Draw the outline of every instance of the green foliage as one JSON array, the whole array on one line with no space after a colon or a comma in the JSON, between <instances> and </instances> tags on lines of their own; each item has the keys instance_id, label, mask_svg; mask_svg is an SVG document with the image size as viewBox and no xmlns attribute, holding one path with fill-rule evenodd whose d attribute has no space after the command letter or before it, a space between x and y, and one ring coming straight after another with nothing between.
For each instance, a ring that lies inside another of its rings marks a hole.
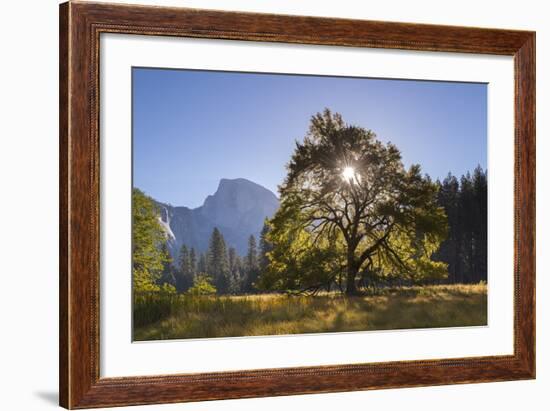
<instances>
[{"instance_id":1,"label":"green foliage","mask_svg":"<svg viewBox=\"0 0 550 411\"><path fill-rule=\"evenodd\" d=\"M197 264L197 272L204 272L202 273L208 272L208 266L207 257L205 253L201 253Z\"/></svg>"},{"instance_id":2,"label":"green foliage","mask_svg":"<svg viewBox=\"0 0 550 411\"><path fill-rule=\"evenodd\" d=\"M188 248L184 243L180 248L178 261L179 265L179 268L184 275L189 275L192 271L191 263L190 258L190 254Z\"/></svg>"},{"instance_id":3,"label":"green foliage","mask_svg":"<svg viewBox=\"0 0 550 411\"><path fill-rule=\"evenodd\" d=\"M190 252L189 253L189 262L190 274L192 278L196 273L197 271L197 257L196 252L194 248L191 248Z\"/></svg>"},{"instance_id":4,"label":"green foliage","mask_svg":"<svg viewBox=\"0 0 550 411\"><path fill-rule=\"evenodd\" d=\"M229 264L226 244L223 236L217 227L213 229L213 230L210 240L207 263L207 272L213 279L218 292L224 293L228 290L229 282Z\"/></svg>"},{"instance_id":5,"label":"green foliage","mask_svg":"<svg viewBox=\"0 0 550 411\"><path fill-rule=\"evenodd\" d=\"M186 292L190 295L198 296L203 295L211 295L216 294L217 291L215 286L212 283L212 279L205 273L199 273L194 277L193 286Z\"/></svg>"},{"instance_id":6,"label":"green foliage","mask_svg":"<svg viewBox=\"0 0 550 411\"><path fill-rule=\"evenodd\" d=\"M231 247L228 252L229 270L230 276L229 280L228 293L233 294L237 294L241 292L243 288L243 276L244 278L243 269L243 265L241 259L238 255L235 248Z\"/></svg>"},{"instance_id":7,"label":"green foliage","mask_svg":"<svg viewBox=\"0 0 550 411\"><path fill-rule=\"evenodd\" d=\"M273 250L273 246L269 240L269 236L270 228L269 219L265 219L260 235L260 254L258 258L258 263L260 271L265 271L269 264L269 259L268 254Z\"/></svg>"},{"instance_id":8,"label":"green foliage","mask_svg":"<svg viewBox=\"0 0 550 411\"><path fill-rule=\"evenodd\" d=\"M132 227L133 231L132 252L132 262L133 288L135 292L150 291L158 291L160 287L156 284L163 276L166 272L167 266L170 262L169 255L165 246L166 240L165 234L159 222L159 211L152 199L138 189L134 188L132 192Z\"/></svg>"},{"instance_id":9,"label":"green foliage","mask_svg":"<svg viewBox=\"0 0 550 411\"><path fill-rule=\"evenodd\" d=\"M381 246L368 257L366 270L374 272L380 277L392 280L406 279L411 284L419 284L427 282L440 281L447 278L447 264L440 261L434 261L433 256L448 233L447 217L443 209L436 200L437 196L437 186L427 179L420 177L419 171L413 167L406 174L406 178L416 180L412 184L408 181L407 186L414 189L405 193L409 198L409 203L414 207L410 212L394 215L395 225Z\"/></svg>"},{"instance_id":10,"label":"green foliage","mask_svg":"<svg viewBox=\"0 0 550 411\"><path fill-rule=\"evenodd\" d=\"M337 284L341 285L343 270L345 266L345 248L342 240L336 232L332 237L314 235L306 228L307 222L296 203L286 201L281 207L279 211L269 223L269 229L266 239L271 246L271 251L267 252L268 263L258 281L258 288L266 290L301 291L314 294L322 289L329 290L332 284Z\"/></svg>"},{"instance_id":11,"label":"green foliage","mask_svg":"<svg viewBox=\"0 0 550 411\"><path fill-rule=\"evenodd\" d=\"M388 242L391 248L391 252L385 252L382 250L371 257L371 262L368 269L365 274L368 277L370 273L370 280L376 283L376 281L384 281L391 284L396 282L401 282L405 281L406 284L422 284L428 282L436 282L441 281L447 278L447 264L440 261L434 261L431 257L438 247L444 234L439 237L433 232L430 236L424 235L414 236L397 231L388 238Z\"/></svg>"},{"instance_id":12,"label":"green foliage","mask_svg":"<svg viewBox=\"0 0 550 411\"><path fill-rule=\"evenodd\" d=\"M194 276L196 272L196 256L195 251L192 247L190 251L187 246L183 244L180 249L179 253L178 262L178 276L177 287L180 292L183 292L192 286Z\"/></svg>"},{"instance_id":13,"label":"green foliage","mask_svg":"<svg viewBox=\"0 0 550 411\"><path fill-rule=\"evenodd\" d=\"M176 287L171 284L167 283L163 283L160 287L160 292L166 294L176 294L177 292Z\"/></svg>"},{"instance_id":14,"label":"green foliage","mask_svg":"<svg viewBox=\"0 0 550 411\"><path fill-rule=\"evenodd\" d=\"M248 241L248 249L246 257L246 265L249 270L252 270L257 269L258 265L258 259L257 244L256 239L254 235L250 235Z\"/></svg>"},{"instance_id":15,"label":"green foliage","mask_svg":"<svg viewBox=\"0 0 550 411\"><path fill-rule=\"evenodd\" d=\"M259 275L259 266L257 244L256 239L254 235L250 235L248 241L248 245L247 254L244 259L244 263L245 267L246 275L244 279L243 291L248 292L253 292L256 288L256 282Z\"/></svg>"},{"instance_id":16,"label":"green foliage","mask_svg":"<svg viewBox=\"0 0 550 411\"><path fill-rule=\"evenodd\" d=\"M175 289L178 281L175 274L176 272L172 264L172 259L168 250L166 242L161 243L161 253L165 256L164 260L162 264L163 266L161 276L157 282L160 286L169 285Z\"/></svg>"}]
</instances>

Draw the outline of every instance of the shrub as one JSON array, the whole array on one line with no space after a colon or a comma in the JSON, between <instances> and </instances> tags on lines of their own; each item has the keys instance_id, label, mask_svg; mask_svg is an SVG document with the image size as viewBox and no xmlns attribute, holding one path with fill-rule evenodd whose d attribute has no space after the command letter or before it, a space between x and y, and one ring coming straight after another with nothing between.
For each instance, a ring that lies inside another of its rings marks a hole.
<instances>
[{"instance_id":1,"label":"shrub","mask_svg":"<svg viewBox=\"0 0 550 411\"><path fill-rule=\"evenodd\" d=\"M196 275L193 281L193 285L187 292L187 294L195 296L204 295L211 295L216 294L217 291L215 286L212 284L212 280L207 274L201 273Z\"/></svg>"}]
</instances>

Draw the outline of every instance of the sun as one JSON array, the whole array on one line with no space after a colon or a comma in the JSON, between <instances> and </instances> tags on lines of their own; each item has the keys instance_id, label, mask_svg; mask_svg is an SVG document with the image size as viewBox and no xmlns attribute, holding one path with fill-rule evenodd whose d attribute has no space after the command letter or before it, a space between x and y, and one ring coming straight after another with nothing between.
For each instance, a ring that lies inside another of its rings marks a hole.
<instances>
[{"instance_id":1,"label":"sun","mask_svg":"<svg viewBox=\"0 0 550 411\"><path fill-rule=\"evenodd\" d=\"M345 167L342 173L343 178L348 181L352 181L355 177L355 171L353 167L348 167Z\"/></svg>"}]
</instances>

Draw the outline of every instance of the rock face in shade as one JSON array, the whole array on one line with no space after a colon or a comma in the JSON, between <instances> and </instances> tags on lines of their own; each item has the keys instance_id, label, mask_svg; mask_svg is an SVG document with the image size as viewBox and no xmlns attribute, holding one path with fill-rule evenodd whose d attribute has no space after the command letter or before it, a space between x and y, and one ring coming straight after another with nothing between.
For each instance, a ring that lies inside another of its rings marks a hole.
<instances>
[{"instance_id":1,"label":"rock face in shade","mask_svg":"<svg viewBox=\"0 0 550 411\"><path fill-rule=\"evenodd\" d=\"M176 207L158 202L161 212L161 222L167 233L169 249L174 259L175 259L182 244L193 247L200 252L205 252L208 248L209 239L213 229L217 227L223 235L228 247L235 247L238 253L242 255L246 254L248 238L252 233L258 240L265 218L271 218L279 207L279 202L274 193L260 185L245 179L221 179L217 191L206 198L202 206L192 209L185 207Z\"/></svg>"}]
</instances>

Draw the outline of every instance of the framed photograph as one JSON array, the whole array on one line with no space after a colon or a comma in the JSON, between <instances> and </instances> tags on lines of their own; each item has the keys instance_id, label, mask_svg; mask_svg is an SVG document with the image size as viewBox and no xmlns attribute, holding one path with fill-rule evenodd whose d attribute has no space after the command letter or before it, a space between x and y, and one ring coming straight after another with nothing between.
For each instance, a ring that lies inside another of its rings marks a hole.
<instances>
[{"instance_id":1,"label":"framed photograph","mask_svg":"<svg viewBox=\"0 0 550 411\"><path fill-rule=\"evenodd\" d=\"M178 8L70 2L60 5L60 405L70 409L527 379L535 378L535 32L214 11Z\"/></svg>"}]
</instances>

